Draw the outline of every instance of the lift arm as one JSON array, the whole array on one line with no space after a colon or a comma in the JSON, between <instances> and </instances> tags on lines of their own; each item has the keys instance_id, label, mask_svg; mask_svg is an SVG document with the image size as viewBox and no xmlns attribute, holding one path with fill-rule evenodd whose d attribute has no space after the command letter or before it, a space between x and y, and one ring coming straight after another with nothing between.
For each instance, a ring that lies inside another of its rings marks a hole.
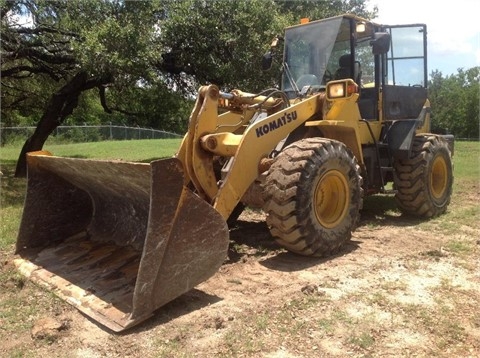
<instances>
[{"instance_id":1,"label":"lift arm","mask_svg":"<svg viewBox=\"0 0 480 358\"><path fill-rule=\"evenodd\" d=\"M316 113L320 111L324 95L318 94L278 111L248 126L243 133L238 134L227 131L218 132L217 128L221 127L221 118L218 114L218 103L221 95L217 87L212 85L200 89L196 104L191 116L188 130L177 157L183 162L188 179L194 186L199 195L211 203L222 216L227 219L248 188L261 173L260 165L263 159L267 158L276 145L296 128L302 125ZM262 104L272 107L279 104L277 99L258 96L238 92L228 96L241 106L249 107ZM234 156L233 163L229 172L223 181L217 182L213 168L214 155L229 156ZM238 113L238 122L243 122L244 114Z\"/></svg>"}]
</instances>

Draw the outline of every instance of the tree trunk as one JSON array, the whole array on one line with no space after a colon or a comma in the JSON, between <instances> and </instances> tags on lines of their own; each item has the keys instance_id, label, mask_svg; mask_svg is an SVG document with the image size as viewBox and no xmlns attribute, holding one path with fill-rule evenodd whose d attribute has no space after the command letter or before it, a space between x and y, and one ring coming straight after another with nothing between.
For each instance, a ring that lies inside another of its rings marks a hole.
<instances>
[{"instance_id":1,"label":"tree trunk","mask_svg":"<svg viewBox=\"0 0 480 358\"><path fill-rule=\"evenodd\" d=\"M16 167L15 177L25 177L27 173L26 158L26 153L41 150L49 135L64 121L67 116L71 114L78 104L78 100L81 93L86 90L99 86L106 82L104 78L89 78L85 72L80 72L74 77L52 96L48 103L47 107L38 124L34 132L26 141L23 146L18 159Z\"/></svg>"}]
</instances>

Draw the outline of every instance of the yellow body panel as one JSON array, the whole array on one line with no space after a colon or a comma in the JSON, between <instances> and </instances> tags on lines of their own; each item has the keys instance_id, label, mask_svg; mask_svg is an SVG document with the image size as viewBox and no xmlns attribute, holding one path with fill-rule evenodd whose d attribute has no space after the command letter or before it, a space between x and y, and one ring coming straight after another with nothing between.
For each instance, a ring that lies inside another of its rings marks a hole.
<instances>
[{"instance_id":1,"label":"yellow body panel","mask_svg":"<svg viewBox=\"0 0 480 358\"><path fill-rule=\"evenodd\" d=\"M382 128L381 121L370 121L367 123L362 120L357 103L359 95L356 93L349 97L335 100L332 104L324 120L306 122L306 126L318 126L324 136L333 139L343 142L350 148L361 164L363 162L362 144L372 144L379 139Z\"/></svg>"},{"instance_id":2,"label":"yellow body panel","mask_svg":"<svg viewBox=\"0 0 480 358\"><path fill-rule=\"evenodd\" d=\"M198 195L202 196L213 205L222 216L227 219L248 188L261 173L261 160L266 158L278 143L320 110L322 102L322 95L315 95L288 107L249 125L243 133L237 135L230 132L242 128L252 117L251 111L255 112L259 106L264 106L268 110L278 105L278 100L261 96L251 96L238 91L236 96L232 101L238 100L238 108L245 107L243 112L228 112L218 115L218 88L214 85L200 88L199 95L189 123L189 130L184 139L177 155L184 165L187 178L187 182L191 182L195 188ZM230 170L226 178L219 184L213 168L213 161L214 155L234 157ZM222 128L230 131L220 132Z\"/></svg>"},{"instance_id":3,"label":"yellow body panel","mask_svg":"<svg viewBox=\"0 0 480 358\"><path fill-rule=\"evenodd\" d=\"M296 128L316 113L319 107L319 95L309 98L284 110L278 112L254 124L247 129L238 148L233 164L223 184L220 188L214 203L214 208L226 218L228 217L253 181L260 175L259 166L262 159L267 157L277 143L287 136Z\"/></svg>"},{"instance_id":4,"label":"yellow body panel","mask_svg":"<svg viewBox=\"0 0 480 358\"><path fill-rule=\"evenodd\" d=\"M430 133L431 129L431 122L430 111L427 111L425 115L425 117L421 126L417 128L416 132L417 134L426 133ZM427 99L424 105L424 108L426 108L430 109L430 101Z\"/></svg>"},{"instance_id":5,"label":"yellow body panel","mask_svg":"<svg viewBox=\"0 0 480 358\"><path fill-rule=\"evenodd\" d=\"M204 149L209 151L213 153L220 156L234 156L239 146L243 136L240 134L235 134L227 132L222 132L224 133L220 133L204 136L201 140L201 144Z\"/></svg>"},{"instance_id":6,"label":"yellow body panel","mask_svg":"<svg viewBox=\"0 0 480 358\"><path fill-rule=\"evenodd\" d=\"M183 163L186 175L185 185L193 185L197 194L209 202L226 220L249 187L265 169L261 164L262 160L268 157L277 144L287 137L297 128L303 125L318 128L323 137L341 141L352 151L360 164L365 164L362 146L375 144L380 141L383 125L381 118L377 120L363 120L358 107L359 94L354 92L338 98L330 97L324 93L318 93L309 97L295 99L281 109L282 100L235 91L228 94L221 94L215 85L201 87L190 121L188 131L177 154L177 158ZM214 164L217 157L233 158L225 178L219 179L219 173L214 172ZM430 125L428 112L423 125L418 131L423 131ZM263 117L254 115L263 112ZM222 108L229 109L221 114ZM346 80L347 85L354 82ZM379 106L383 105L380 98Z\"/></svg>"},{"instance_id":7,"label":"yellow body panel","mask_svg":"<svg viewBox=\"0 0 480 358\"><path fill-rule=\"evenodd\" d=\"M188 168L187 171L197 190L199 195L210 201L216 194L218 189L213 169L213 158L201 148L200 143L201 136L216 131L216 122L209 119L218 117L217 104L219 92L217 87L209 86L200 89L194 112L197 116L192 115L189 125L188 134L188 140L184 141L186 145L186 155L183 159L184 165Z\"/></svg>"}]
</instances>

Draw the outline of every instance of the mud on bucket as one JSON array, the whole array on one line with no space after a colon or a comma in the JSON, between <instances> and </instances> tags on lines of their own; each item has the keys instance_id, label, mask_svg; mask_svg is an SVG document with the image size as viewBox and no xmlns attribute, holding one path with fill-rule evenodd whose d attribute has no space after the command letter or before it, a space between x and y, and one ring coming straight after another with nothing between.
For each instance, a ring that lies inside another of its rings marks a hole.
<instances>
[{"instance_id":1,"label":"mud on bucket","mask_svg":"<svg viewBox=\"0 0 480 358\"><path fill-rule=\"evenodd\" d=\"M206 202L184 187L181 161L175 158L155 161L149 164L64 158L32 153L27 157L28 173L27 193L17 243L15 264L21 272L33 281L42 285L98 322L115 331L122 331L141 322L151 316L156 309L193 288L213 275L225 260L228 247L228 228L221 215Z\"/></svg>"}]
</instances>

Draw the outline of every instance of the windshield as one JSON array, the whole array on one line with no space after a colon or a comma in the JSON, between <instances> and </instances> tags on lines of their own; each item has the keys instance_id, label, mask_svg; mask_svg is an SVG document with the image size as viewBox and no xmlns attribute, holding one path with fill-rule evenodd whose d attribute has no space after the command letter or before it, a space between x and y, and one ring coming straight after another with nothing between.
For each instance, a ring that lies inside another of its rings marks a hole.
<instances>
[{"instance_id":1,"label":"windshield","mask_svg":"<svg viewBox=\"0 0 480 358\"><path fill-rule=\"evenodd\" d=\"M341 36L344 31L340 31L340 27L346 27L346 34L349 34L349 21L341 17L337 17L326 21L317 22L313 22L306 25L293 27L287 29L285 35L285 69L282 81L282 86L285 91L294 90L290 80L285 72L289 70L299 90L305 85L324 85L331 78L324 78L329 76L333 69L331 62L332 53L335 47L337 51L341 49L345 50L350 48L349 43L350 37L344 35L344 39L339 38L339 43L336 44L337 37ZM338 56L334 63L336 68L338 65Z\"/></svg>"}]
</instances>

